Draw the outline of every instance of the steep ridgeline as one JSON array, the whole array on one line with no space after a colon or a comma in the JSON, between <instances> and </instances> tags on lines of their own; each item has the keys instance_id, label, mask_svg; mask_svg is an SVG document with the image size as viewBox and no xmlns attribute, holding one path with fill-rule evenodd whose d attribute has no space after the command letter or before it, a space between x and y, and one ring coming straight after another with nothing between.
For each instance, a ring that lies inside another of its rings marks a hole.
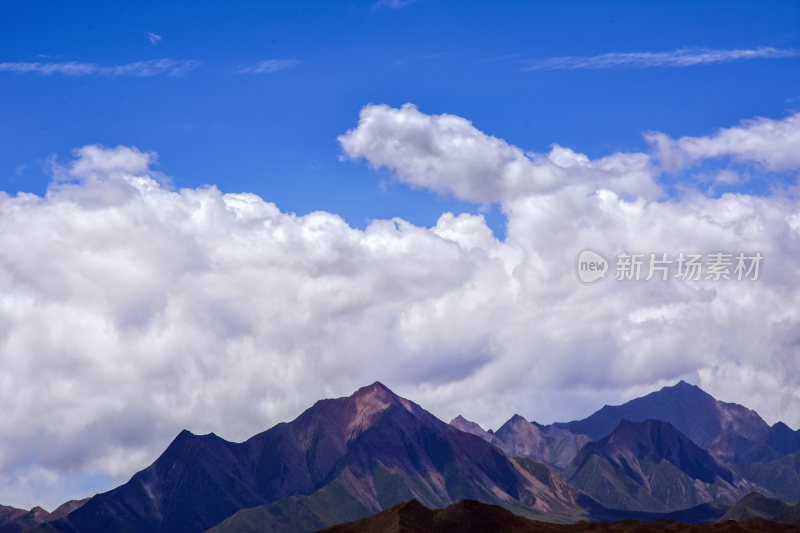
<instances>
[{"instance_id":1,"label":"steep ridgeline","mask_svg":"<svg viewBox=\"0 0 800 533\"><path fill-rule=\"evenodd\" d=\"M641 422L621 421L610 435L585 447L562 473L569 482L580 488L600 503L610 508L657 512L677 511L709 502L734 502L757 487L739 477L667 422L650 420Z\"/></svg>"},{"instance_id":2,"label":"steep ridgeline","mask_svg":"<svg viewBox=\"0 0 800 533\"><path fill-rule=\"evenodd\" d=\"M147 532L152 533L199 533L215 526L217 531L308 531L368 515L414 497L428 506L441 507L468 497L502 505L528 515L546 514L562 521L589 516L583 505L596 506L594 502L559 478L539 476L482 439L448 425L410 401L400 398L378 382L346 398L319 401L292 422L280 424L242 443L231 443L212 434L199 436L183 431L150 467L134 475L128 483L93 498L63 519L40 526L38 530L65 533Z\"/></svg>"}]
</instances>

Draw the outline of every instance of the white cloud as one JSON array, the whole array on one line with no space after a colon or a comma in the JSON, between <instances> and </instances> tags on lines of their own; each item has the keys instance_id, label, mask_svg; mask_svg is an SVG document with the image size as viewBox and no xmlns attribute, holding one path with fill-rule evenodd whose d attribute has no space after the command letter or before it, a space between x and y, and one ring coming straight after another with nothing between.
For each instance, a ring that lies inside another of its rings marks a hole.
<instances>
[{"instance_id":1,"label":"white cloud","mask_svg":"<svg viewBox=\"0 0 800 533\"><path fill-rule=\"evenodd\" d=\"M685 48L662 52L644 52L608 53L592 56L567 56L546 58L532 62L527 66L526 70L598 69L627 67L634 68L665 67L681 67L737 61L770 58L787 58L800 56L800 50L792 49L779 49L771 47L761 47L754 49L735 49L731 50L700 48Z\"/></svg>"},{"instance_id":2,"label":"white cloud","mask_svg":"<svg viewBox=\"0 0 800 533\"><path fill-rule=\"evenodd\" d=\"M152 169L156 156L130 147L87 146L76 151L74 161L56 169L56 179L45 196L0 194L0 399L8 432L0 435L0 501L21 506L54 505L74 496L75 478L107 476L107 485L123 481L135 470L147 465L182 427L239 440L294 416L321 397L344 395L377 378L446 419L460 413L494 428L515 412L544 421L577 417L604 403L615 402L686 377L723 399L741 402L773 420L799 426L800 355L797 333L800 328L800 208L791 197L687 194L680 200L651 200L631 193L652 187L652 171L645 154L616 154L594 161L561 146L544 155L529 155L456 116L426 116L413 108L365 107L358 127L342 137L346 152L395 169L405 182L484 201L500 197L508 223L506 240L496 239L481 216L444 213L433 228L418 227L401 219L378 220L359 231L333 213L317 212L297 217L252 194L225 194L213 187L170 190ZM609 279L590 286L580 284L574 271L577 254L587 246L609 255L622 251L760 251L766 260L758 282L619 282ZM554 179L545 186L524 183L550 174ZM508 180L498 185L484 177L485 172Z\"/></svg>"},{"instance_id":3,"label":"white cloud","mask_svg":"<svg viewBox=\"0 0 800 533\"><path fill-rule=\"evenodd\" d=\"M737 126L721 129L712 135L700 137L681 137L675 140L660 132L649 132L644 136L653 146L658 157L667 170L678 170L694 162L706 159L728 156L743 162L756 162L771 171L800 170L800 113L795 113L781 120L758 118L744 121Z\"/></svg>"},{"instance_id":4,"label":"white cloud","mask_svg":"<svg viewBox=\"0 0 800 533\"><path fill-rule=\"evenodd\" d=\"M239 74L253 74L272 73L296 67L300 65L302 61L294 59L269 59L256 62L255 64L244 66L239 69Z\"/></svg>"},{"instance_id":5,"label":"white cloud","mask_svg":"<svg viewBox=\"0 0 800 533\"><path fill-rule=\"evenodd\" d=\"M151 32L146 32L145 35L151 44L154 45L161 44L159 43L163 40L162 36Z\"/></svg>"},{"instance_id":6,"label":"white cloud","mask_svg":"<svg viewBox=\"0 0 800 533\"><path fill-rule=\"evenodd\" d=\"M358 126L338 138L344 151L350 159L364 158L374 167L392 169L401 182L477 202L495 202L532 194L552 191L564 187L580 187L589 193L602 184L627 194L640 194L648 197L657 196L660 192L653 180L653 171L648 157L643 154L614 154L593 162L584 155L554 144L547 154L528 153L498 138L483 133L466 119L453 115L426 115L411 104L407 104L398 109L383 105L369 105L361 110Z\"/></svg>"},{"instance_id":7,"label":"white cloud","mask_svg":"<svg viewBox=\"0 0 800 533\"><path fill-rule=\"evenodd\" d=\"M135 62L119 65L105 66L92 63L70 61L54 63L40 62L0 62L0 72L33 73L43 75L52 75L57 74L69 76L78 76L99 75L116 77L117 76L148 77L163 75L179 76L199 67L202 62L195 60L179 60L165 58Z\"/></svg>"}]
</instances>

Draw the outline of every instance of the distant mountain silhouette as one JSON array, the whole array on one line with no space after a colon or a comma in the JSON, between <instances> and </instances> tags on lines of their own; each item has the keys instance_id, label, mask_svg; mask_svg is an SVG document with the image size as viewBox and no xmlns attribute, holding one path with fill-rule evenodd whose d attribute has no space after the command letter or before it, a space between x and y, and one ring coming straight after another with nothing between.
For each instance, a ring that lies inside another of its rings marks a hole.
<instances>
[{"instance_id":1,"label":"distant mountain silhouette","mask_svg":"<svg viewBox=\"0 0 800 533\"><path fill-rule=\"evenodd\" d=\"M605 406L585 419L566 423L557 423L553 426L588 435L595 441L608 435L623 420L637 422L650 419L669 422L699 446L707 450L719 459L732 462L768 461L800 449L800 431L793 431L782 423L770 428L756 412L737 404L718 401L698 387L681 381L674 386L665 387L660 390L617 406Z\"/></svg>"},{"instance_id":2,"label":"distant mountain silhouette","mask_svg":"<svg viewBox=\"0 0 800 533\"><path fill-rule=\"evenodd\" d=\"M19 509L7 506L0 505L0 533L19 533L44 523L64 517L85 503L89 498L82 500L75 500L69 501L61 505L50 513L38 506L28 510Z\"/></svg>"},{"instance_id":3,"label":"distant mountain silhouette","mask_svg":"<svg viewBox=\"0 0 800 533\"><path fill-rule=\"evenodd\" d=\"M791 505L775 498L769 498L757 492L754 492L747 495L736 503L723 515L722 519L726 520L741 521L752 518L763 518L769 520L773 520L778 517L787 513L792 509Z\"/></svg>"},{"instance_id":4,"label":"distant mountain silhouette","mask_svg":"<svg viewBox=\"0 0 800 533\"><path fill-rule=\"evenodd\" d=\"M770 428L757 413L742 406L718 401L698 387L682 381L675 385L633 400L619 406L606 406L585 419L571 422L544 425L529 421L516 414L494 433L485 431L480 426L460 417L451 422L462 430L473 433L502 448L511 455L529 458L549 465L557 469L565 468L587 442L605 437L622 421L662 420L670 423L694 442L719 459L732 464L766 463L800 450L800 430L796 431L779 422Z\"/></svg>"},{"instance_id":5,"label":"distant mountain silhouette","mask_svg":"<svg viewBox=\"0 0 800 533\"><path fill-rule=\"evenodd\" d=\"M30 510L19 509L13 507L0 505L0 533L18 533L47 521L48 513L40 507L35 507Z\"/></svg>"}]
</instances>

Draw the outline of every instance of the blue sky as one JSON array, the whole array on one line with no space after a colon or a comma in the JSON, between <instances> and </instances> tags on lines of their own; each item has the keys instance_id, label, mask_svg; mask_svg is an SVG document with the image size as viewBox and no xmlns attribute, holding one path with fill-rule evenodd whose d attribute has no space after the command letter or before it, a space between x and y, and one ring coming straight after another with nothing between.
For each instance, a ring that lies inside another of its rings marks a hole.
<instances>
[{"instance_id":1,"label":"blue sky","mask_svg":"<svg viewBox=\"0 0 800 533\"><path fill-rule=\"evenodd\" d=\"M469 2L422 0L415 2L137 2L2 2L0 62L87 63L110 67L165 58L200 62L183 74L142 77L98 73L77 75L1 72L0 189L43 193L50 179L46 163L53 154L66 161L72 149L87 144L130 145L159 154L162 168L180 188L214 183L225 192L251 191L277 203L282 210L303 213L320 209L338 213L360 228L370 219L400 216L419 224L432 225L443 210L476 210L476 206L396 185L385 172L373 172L364 164L338 161L341 150L335 138L354 125L359 109L370 102L399 106L411 101L426 113L451 113L470 119L479 129L527 150L545 152L553 142L594 157L615 151L646 150L641 132L654 129L674 136L703 134L754 116L779 118L799 105L800 57L750 59L689 66L615 66L593 69L525 70L549 58L617 53L670 53L690 47L715 50L800 49L800 6L795 2L503 2ZM295 60L294 66L269 73L238 73L244 67L266 60ZM487 214L495 230L503 226L496 208Z\"/></svg>"},{"instance_id":2,"label":"blue sky","mask_svg":"<svg viewBox=\"0 0 800 533\"><path fill-rule=\"evenodd\" d=\"M800 2L671 1L629 2L374 0L363 2L60 2L0 0L0 382L0 412L14 433L0 432L0 504L47 507L109 489L149 464L183 428L239 441L297 415L319 398L343 396L377 379L446 420L460 414L495 429L515 413L543 423L585 417L600 405L620 403L685 378L720 399L753 407L768 421L800 427L800 204ZM611 258L619 252L763 254L762 275L753 281L578 282L574 260L587 247Z\"/></svg>"}]
</instances>

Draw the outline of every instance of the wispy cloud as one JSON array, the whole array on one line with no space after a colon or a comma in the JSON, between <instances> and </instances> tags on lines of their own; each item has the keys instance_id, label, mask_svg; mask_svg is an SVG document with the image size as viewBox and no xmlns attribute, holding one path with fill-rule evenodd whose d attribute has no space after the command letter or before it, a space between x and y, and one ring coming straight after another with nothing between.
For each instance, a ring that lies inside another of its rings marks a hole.
<instances>
[{"instance_id":1,"label":"wispy cloud","mask_svg":"<svg viewBox=\"0 0 800 533\"><path fill-rule=\"evenodd\" d=\"M160 43L162 40L162 36L151 32L146 32L145 34L148 39L152 45L156 45Z\"/></svg>"},{"instance_id":2,"label":"wispy cloud","mask_svg":"<svg viewBox=\"0 0 800 533\"><path fill-rule=\"evenodd\" d=\"M278 71L296 67L300 65L302 61L294 59L270 59L260 61L254 64L241 67L238 72L241 74L252 74L273 73Z\"/></svg>"},{"instance_id":3,"label":"wispy cloud","mask_svg":"<svg viewBox=\"0 0 800 533\"><path fill-rule=\"evenodd\" d=\"M0 72L32 73L43 75L88 76L93 75L116 76L150 77L162 75L179 76L199 67L202 62L195 60L179 60L163 58L159 59L133 62L128 64L107 66L91 63L70 61L54 63L50 62L0 62Z\"/></svg>"},{"instance_id":4,"label":"wispy cloud","mask_svg":"<svg viewBox=\"0 0 800 533\"><path fill-rule=\"evenodd\" d=\"M371 6L374 9L386 8L393 9L401 9L420 0L379 0Z\"/></svg>"},{"instance_id":5,"label":"wispy cloud","mask_svg":"<svg viewBox=\"0 0 800 533\"><path fill-rule=\"evenodd\" d=\"M567 56L547 58L531 62L525 70L598 69L627 67L632 68L665 67L681 67L755 59L796 57L800 55L800 49L779 49L771 47L761 47L754 49L737 49L731 50L699 48L685 48L663 52L608 53L592 56Z\"/></svg>"}]
</instances>

